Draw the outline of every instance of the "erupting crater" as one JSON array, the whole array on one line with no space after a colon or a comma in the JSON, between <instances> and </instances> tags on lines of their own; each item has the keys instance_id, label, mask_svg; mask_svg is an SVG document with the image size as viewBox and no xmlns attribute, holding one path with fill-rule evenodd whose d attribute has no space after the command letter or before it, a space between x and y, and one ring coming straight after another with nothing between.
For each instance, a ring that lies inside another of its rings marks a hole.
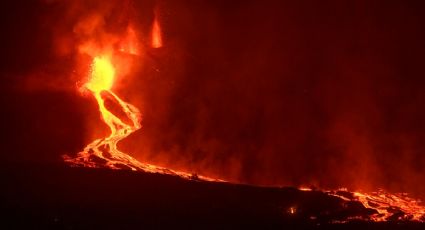
<instances>
[{"instance_id":1,"label":"erupting crater","mask_svg":"<svg viewBox=\"0 0 425 230\"><path fill-rule=\"evenodd\" d=\"M116 80L117 72L113 61L120 58L118 54L138 55L137 42L134 31L130 26L127 31L127 35L117 41L113 39L104 49L99 49L100 45L92 41L82 45L84 51L93 57L89 75L86 82L78 89L83 92L90 92L97 102L102 121L108 126L111 132L109 136L97 139L86 146L83 151L79 152L75 157L68 155L63 156L64 160L73 166L78 166L96 168L106 167L112 169L128 169L136 171L177 175L186 178L197 178L209 181L216 181L216 179L191 174L177 171L145 163L142 163L128 154L121 151L116 147L120 141L141 128L141 113L136 107L131 104L126 102L113 92L113 87ZM155 19L152 30L152 48L160 48L162 44L159 21ZM111 48L116 46L115 42L121 45L120 49Z\"/></svg>"}]
</instances>

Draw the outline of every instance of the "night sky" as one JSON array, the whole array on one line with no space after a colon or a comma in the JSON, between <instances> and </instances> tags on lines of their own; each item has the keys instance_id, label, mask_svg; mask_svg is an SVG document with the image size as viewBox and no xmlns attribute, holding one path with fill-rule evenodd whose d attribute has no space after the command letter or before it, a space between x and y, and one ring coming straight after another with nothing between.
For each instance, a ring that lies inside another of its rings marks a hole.
<instances>
[{"instance_id":1,"label":"night sky","mask_svg":"<svg viewBox=\"0 0 425 230\"><path fill-rule=\"evenodd\" d=\"M143 52L133 73L116 88L116 93L143 112L143 128L121 143L121 148L141 161L239 182L266 185L310 185L329 188L344 187L373 190L384 188L393 191L406 191L425 198L425 7L423 1L361 0L344 1L334 0L322 1L188 0L134 1L130 5L129 15L139 33ZM112 6L102 12L108 32L118 34L123 21L117 22L116 17L126 10L124 1L107 1L36 0L15 2L2 0L0 14L2 57L0 62L2 121L2 160L4 164L21 165L49 165L62 164L61 155L76 153L92 140L109 132L100 120L94 99L77 91L76 82L82 79L76 49L75 24L85 16L99 12L98 7ZM156 7L163 32L164 47L156 50L149 47L149 33Z\"/></svg>"}]
</instances>

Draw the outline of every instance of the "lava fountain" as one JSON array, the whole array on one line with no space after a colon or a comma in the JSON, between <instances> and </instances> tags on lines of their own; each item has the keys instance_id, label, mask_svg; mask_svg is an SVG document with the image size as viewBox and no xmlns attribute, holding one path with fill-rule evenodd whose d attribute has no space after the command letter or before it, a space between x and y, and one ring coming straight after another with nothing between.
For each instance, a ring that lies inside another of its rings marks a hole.
<instances>
[{"instance_id":1,"label":"lava fountain","mask_svg":"<svg viewBox=\"0 0 425 230\"><path fill-rule=\"evenodd\" d=\"M113 169L127 167L133 170L142 169L147 170L145 166L129 155L122 152L117 149L117 143L135 131L141 128L141 115L138 109L132 105L121 100L116 94L111 91L114 82L115 74L115 69L111 62L111 58L107 56L98 56L93 59L91 75L88 82L83 85L83 89L89 90L93 95L97 101L102 119L110 129L111 133L108 137L97 139L85 147L83 151L79 153L77 158L69 158L65 161L76 164L81 164L87 167L96 167L96 163L99 159L104 161L106 166ZM108 98L114 100L121 110L132 121L128 124L114 114L107 108L105 103ZM97 160L91 159L94 157L99 158Z\"/></svg>"},{"instance_id":2,"label":"lava fountain","mask_svg":"<svg viewBox=\"0 0 425 230\"><path fill-rule=\"evenodd\" d=\"M109 127L110 131L109 136L96 139L89 144L80 152L75 157L68 155L63 156L64 160L72 166L76 166L97 168L124 169L130 169L134 171L140 171L156 173L170 174L192 179L197 178L205 180L216 181L216 179L195 175L189 173L181 172L145 163L142 163L128 154L121 151L117 148L117 144L122 140L141 128L141 113L135 106L122 100L118 95L113 92L113 87L117 77L117 69L124 69L129 67L128 63L124 66L116 66L124 62L120 60L120 55L139 55L136 36L133 27L128 27L126 35L118 39L111 39L110 44L102 45L92 41L81 45L80 49L93 56L90 71L86 82L78 89L83 92L89 92L96 99L101 117L102 121ZM163 45L161 44L159 23L156 18L153 24L154 43L152 48L158 48Z\"/></svg>"}]
</instances>

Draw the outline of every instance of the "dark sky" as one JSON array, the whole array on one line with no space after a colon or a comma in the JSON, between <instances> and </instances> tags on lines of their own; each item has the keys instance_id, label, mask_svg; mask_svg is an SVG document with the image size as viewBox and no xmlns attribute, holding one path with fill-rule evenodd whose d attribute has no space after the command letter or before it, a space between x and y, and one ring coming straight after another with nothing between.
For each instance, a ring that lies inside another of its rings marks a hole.
<instances>
[{"instance_id":1,"label":"dark sky","mask_svg":"<svg viewBox=\"0 0 425 230\"><path fill-rule=\"evenodd\" d=\"M164 47L158 50L146 47L137 70L116 93L143 111L143 129L122 143L121 148L141 160L177 169L182 169L241 182L271 185L314 185L322 187L344 187L370 189L382 188L412 192L425 196L425 18L423 1L358 0L354 1L266 1L182 0L140 1L132 2L133 14L131 18L142 36L141 40L146 46L156 4L164 35ZM76 59L73 26L86 11L72 8L72 1L60 0L1 2L2 54L0 63L3 142L2 160L15 164L23 162L61 164L61 154L78 152L90 141L90 137L107 130L91 129L102 125L93 99L79 95L75 88L75 81L82 77L75 73ZM96 10L100 1L90 0L79 8ZM117 8L104 17L113 22Z\"/></svg>"}]
</instances>

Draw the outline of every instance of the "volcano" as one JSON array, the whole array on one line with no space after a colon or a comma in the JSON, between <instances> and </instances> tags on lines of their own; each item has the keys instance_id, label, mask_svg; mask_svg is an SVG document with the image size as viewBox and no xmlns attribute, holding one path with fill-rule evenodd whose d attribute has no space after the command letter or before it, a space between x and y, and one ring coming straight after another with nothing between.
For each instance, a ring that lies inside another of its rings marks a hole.
<instances>
[{"instance_id":1,"label":"volcano","mask_svg":"<svg viewBox=\"0 0 425 230\"><path fill-rule=\"evenodd\" d=\"M425 18L423 1L371 1L207 0L197 1L175 0L32 0L24 3L5 0L0 8L1 38L0 70L1 146L1 197L2 224L11 229L205 229L280 229L284 228L339 229L424 229L425 218L425 156L425 70L422 65L425 61Z\"/></svg>"}]
</instances>

